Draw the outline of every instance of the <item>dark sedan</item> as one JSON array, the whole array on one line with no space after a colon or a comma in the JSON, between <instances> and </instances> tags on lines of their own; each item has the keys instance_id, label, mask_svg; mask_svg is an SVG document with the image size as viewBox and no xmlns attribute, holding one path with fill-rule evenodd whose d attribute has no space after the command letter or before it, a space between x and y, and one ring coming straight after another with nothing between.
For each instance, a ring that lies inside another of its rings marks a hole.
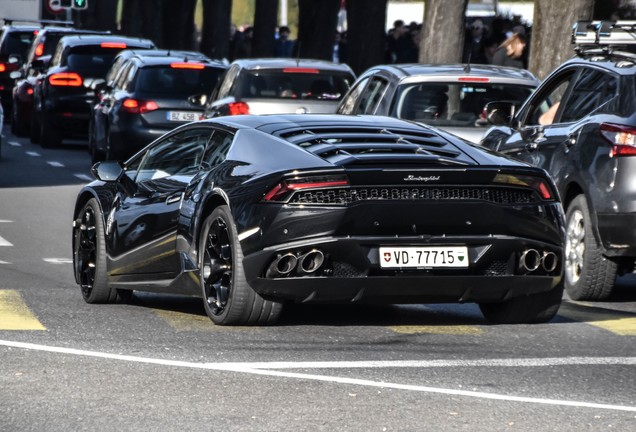
<instances>
[{"instance_id":1,"label":"dark sedan","mask_svg":"<svg viewBox=\"0 0 636 432\"><path fill-rule=\"evenodd\" d=\"M558 310L562 296L564 217L558 193L545 171L482 150L441 131L397 119L378 116L298 115L221 117L182 126L155 141L122 165L115 161L100 162L92 168L97 180L80 190L74 212L73 246L75 278L87 303L102 303L128 299L132 289L203 297L206 312L215 323L225 325L271 324L279 317L284 302L477 302L488 321L496 323L532 323L549 321Z\"/></svg>"}]
</instances>

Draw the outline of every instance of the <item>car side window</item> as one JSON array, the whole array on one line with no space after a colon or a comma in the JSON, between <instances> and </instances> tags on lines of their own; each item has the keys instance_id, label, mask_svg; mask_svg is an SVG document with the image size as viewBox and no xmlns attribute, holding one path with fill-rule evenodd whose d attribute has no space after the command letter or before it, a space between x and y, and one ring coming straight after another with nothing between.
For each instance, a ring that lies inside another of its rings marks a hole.
<instances>
[{"instance_id":1,"label":"car side window","mask_svg":"<svg viewBox=\"0 0 636 432\"><path fill-rule=\"evenodd\" d=\"M229 93L231 88L235 81L239 71L239 67L236 65L229 69L222 82L219 89L217 97L220 99L226 97Z\"/></svg>"},{"instance_id":2,"label":"car side window","mask_svg":"<svg viewBox=\"0 0 636 432\"><path fill-rule=\"evenodd\" d=\"M128 63L128 64L123 66L123 70L118 75L115 82L113 87L116 89L120 90L124 88L124 84L126 80L128 73L132 67L132 63Z\"/></svg>"},{"instance_id":3,"label":"car side window","mask_svg":"<svg viewBox=\"0 0 636 432\"><path fill-rule=\"evenodd\" d=\"M374 114L383 94L389 84L385 79L378 77L373 77L366 90L363 94L356 112L358 114Z\"/></svg>"},{"instance_id":4,"label":"car side window","mask_svg":"<svg viewBox=\"0 0 636 432\"><path fill-rule=\"evenodd\" d=\"M561 116L561 122L574 122L588 115L615 97L617 93L618 85L618 79L614 76L596 69L586 68L580 74L566 103Z\"/></svg>"},{"instance_id":5,"label":"car side window","mask_svg":"<svg viewBox=\"0 0 636 432\"><path fill-rule=\"evenodd\" d=\"M553 79L549 84L547 84L544 88L531 103L525 122L526 125L549 125L560 120L557 117L561 103L571 85L575 75L576 70L571 70Z\"/></svg>"},{"instance_id":6,"label":"car side window","mask_svg":"<svg viewBox=\"0 0 636 432\"><path fill-rule=\"evenodd\" d=\"M135 179L137 183L178 175L193 175L200 169L202 158L212 131L210 128L194 128L172 135L157 143L147 150L146 154L141 162Z\"/></svg>"},{"instance_id":7,"label":"car side window","mask_svg":"<svg viewBox=\"0 0 636 432\"><path fill-rule=\"evenodd\" d=\"M215 130L209 142L206 150L203 156L202 165L205 169L210 169L218 165L224 161L233 140L233 135L225 131L219 130Z\"/></svg>"},{"instance_id":8,"label":"car side window","mask_svg":"<svg viewBox=\"0 0 636 432\"><path fill-rule=\"evenodd\" d=\"M339 114L353 114L358 101L362 94L364 89L369 81L369 77L361 80L350 92L345 98L339 108L338 111Z\"/></svg>"}]
</instances>

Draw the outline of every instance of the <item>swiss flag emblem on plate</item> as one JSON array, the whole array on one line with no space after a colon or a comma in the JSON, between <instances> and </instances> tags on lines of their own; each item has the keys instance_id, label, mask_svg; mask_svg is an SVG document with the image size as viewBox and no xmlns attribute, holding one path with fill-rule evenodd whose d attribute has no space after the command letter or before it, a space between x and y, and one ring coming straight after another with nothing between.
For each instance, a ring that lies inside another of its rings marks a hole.
<instances>
[{"instance_id":1,"label":"swiss flag emblem on plate","mask_svg":"<svg viewBox=\"0 0 636 432\"><path fill-rule=\"evenodd\" d=\"M388 252L384 252L383 256L385 261L385 262L389 262L391 259L391 254Z\"/></svg>"}]
</instances>

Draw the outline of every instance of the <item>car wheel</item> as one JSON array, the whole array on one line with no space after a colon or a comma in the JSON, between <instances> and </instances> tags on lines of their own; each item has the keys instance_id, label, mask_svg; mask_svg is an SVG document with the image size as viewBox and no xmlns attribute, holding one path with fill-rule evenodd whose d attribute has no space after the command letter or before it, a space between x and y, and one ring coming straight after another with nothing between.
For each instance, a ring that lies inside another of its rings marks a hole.
<instances>
[{"instance_id":1,"label":"car wheel","mask_svg":"<svg viewBox=\"0 0 636 432\"><path fill-rule=\"evenodd\" d=\"M199 259L200 277L205 311L214 323L220 325L262 325L275 323L283 309L281 303L264 299L250 288L245 278L242 262L244 257L238 240L237 231L228 207L224 205L216 208L204 221L199 240Z\"/></svg>"},{"instance_id":2,"label":"car wheel","mask_svg":"<svg viewBox=\"0 0 636 432\"><path fill-rule=\"evenodd\" d=\"M20 137L24 137L28 135L27 129L21 117L18 105L14 102L12 107L11 126L11 130L14 135Z\"/></svg>"},{"instance_id":3,"label":"car wheel","mask_svg":"<svg viewBox=\"0 0 636 432\"><path fill-rule=\"evenodd\" d=\"M37 115L35 111L36 110L34 110L31 117L30 138L31 143L36 144L38 144L40 140L40 127Z\"/></svg>"},{"instance_id":4,"label":"car wheel","mask_svg":"<svg viewBox=\"0 0 636 432\"><path fill-rule=\"evenodd\" d=\"M602 255L602 250L592 232L592 223L588 206L584 195L579 195L571 203L567 210L566 216L565 281L565 288L568 295L574 300L599 300L607 298L611 293L616 279L617 269L617 264Z\"/></svg>"},{"instance_id":5,"label":"car wheel","mask_svg":"<svg viewBox=\"0 0 636 432\"><path fill-rule=\"evenodd\" d=\"M89 126L89 151L91 158L92 164L105 160L105 156L103 152L97 149L96 139L95 134L94 125L92 121Z\"/></svg>"},{"instance_id":6,"label":"car wheel","mask_svg":"<svg viewBox=\"0 0 636 432\"><path fill-rule=\"evenodd\" d=\"M92 198L86 204L81 211L74 227L74 266L76 277L80 284L82 296L87 303L110 303L118 301L128 301L133 291L112 289L108 284L105 247L104 229L97 199Z\"/></svg>"},{"instance_id":7,"label":"car wheel","mask_svg":"<svg viewBox=\"0 0 636 432\"><path fill-rule=\"evenodd\" d=\"M50 120L43 115L40 120L40 143L43 148L53 148L58 146L61 144L61 140L60 131L56 127L51 124Z\"/></svg>"},{"instance_id":8,"label":"car wheel","mask_svg":"<svg viewBox=\"0 0 636 432\"><path fill-rule=\"evenodd\" d=\"M494 324L525 324L544 323L550 321L556 314L560 306L564 290L563 281L558 286L546 292L517 297L498 303L483 303L479 304L480 309L485 318L490 322Z\"/></svg>"}]
</instances>

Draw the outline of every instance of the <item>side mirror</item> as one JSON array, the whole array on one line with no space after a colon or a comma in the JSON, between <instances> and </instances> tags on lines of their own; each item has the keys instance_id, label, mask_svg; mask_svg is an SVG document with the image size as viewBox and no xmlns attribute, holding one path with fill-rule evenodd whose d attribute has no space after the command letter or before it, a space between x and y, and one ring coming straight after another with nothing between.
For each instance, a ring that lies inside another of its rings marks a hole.
<instances>
[{"instance_id":1,"label":"side mirror","mask_svg":"<svg viewBox=\"0 0 636 432\"><path fill-rule=\"evenodd\" d=\"M104 162L99 162L94 165L91 170L94 177L99 180L106 182L114 182L119 180L124 175L124 171L122 165L117 161L102 161Z\"/></svg>"},{"instance_id":2,"label":"side mirror","mask_svg":"<svg viewBox=\"0 0 636 432\"><path fill-rule=\"evenodd\" d=\"M22 71L14 71L10 73L10 78L15 79L20 79L24 76Z\"/></svg>"},{"instance_id":3,"label":"side mirror","mask_svg":"<svg viewBox=\"0 0 636 432\"><path fill-rule=\"evenodd\" d=\"M199 94L188 97L188 101L190 104L198 106L203 107L206 105L208 98L209 97L205 94Z\"/></svg>"},{"instance_id":4,"label":"side mirror","mask_svg":"<svg viewBox=\"0 0 636 432\"><path fill-rule=\"evenodd\" d=\"M31 68L40 72L44 71L48 66L49 62L50 64L51 56L49 55L45 56L43 56L31 62Z\"/></svg>"},{"instance_id":5,"label":"side mirror","mask_svg":"<svg viewBox=\"0 0 636 432\"><path fill-rule=\"evenodd\" d=\"M489 123L495 126L510 126L514 117L515 113L515 105L510 102L495 101L487 103L485 108L486 112L486 118Z\"/></svg>"},{"instance_id":6,"label":"side mirror","mask_svg":"<svg viewBox=\"0 0 636 432\"><path fill-rule=\"evenodd\" d=\"M108 86L105 80L103 79L95 79L91 85L91 88L97 93L107 90Z\"/></svg>"},{"instance_id":7,"label":"side mirror","mask_svg":"<svg viewBox=\"0 0 636 432\"><path fill-rule=\"evenodd\" d=\"M12 55L7 59L7 63L10 64L18 64L22 61L21 60L20 56L16 55Z\"/></svg>"}]
</instances>

